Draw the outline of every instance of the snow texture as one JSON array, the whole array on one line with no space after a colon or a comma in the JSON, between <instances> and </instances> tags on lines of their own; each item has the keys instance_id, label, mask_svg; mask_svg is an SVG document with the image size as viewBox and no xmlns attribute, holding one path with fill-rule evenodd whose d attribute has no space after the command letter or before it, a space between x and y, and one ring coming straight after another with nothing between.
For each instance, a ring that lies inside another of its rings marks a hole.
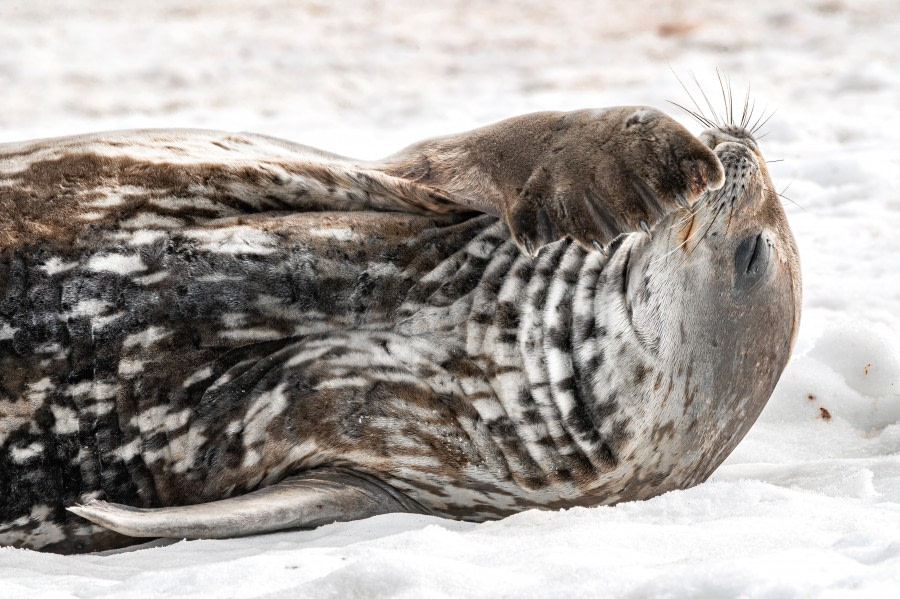
<instances>
[{"instance_id":1,"label":"snow texture","mask_svg":"<svg viewBox=\"0 0 900 599\"><path fill-rule=\"evenodd\" d=\"M423 137L462 130L532 110L635 104L660 106L698 133L701 128L665 101L690 102L672 71L688 83L692 70L720 110L716 69L730 77L739 98L749 84L758 109L776 110L761 141L776 183L791 199L784 202L801 251L804 280L804 314L795 354L760 421L710 481L692 489L618 507L526 513L480 526L411 515L391 515L303 531L224 541L162 542L119 554L66 557L0 548L0 597L572 597L900 597L900 187L900 5L894 0L756 0L744 3L638 0L622 1L367 2L200 0L128 1L4 0L0 5L0 141L120 128L185 126L262 132L362 158L382 156Z\"/></svg>"}]
</instances>

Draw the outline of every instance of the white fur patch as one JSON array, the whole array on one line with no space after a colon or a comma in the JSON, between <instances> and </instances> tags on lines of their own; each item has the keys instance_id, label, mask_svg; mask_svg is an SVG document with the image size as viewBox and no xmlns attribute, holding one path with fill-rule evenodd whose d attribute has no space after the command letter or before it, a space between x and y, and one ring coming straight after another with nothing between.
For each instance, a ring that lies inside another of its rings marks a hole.
<instances>
[{"instance_id":1,"label":"white fur patch","mask_svg":"<svg viewBox=\"0 0 900 599\"><path fill-rule=\"evenodd\" d=\"M173 217L159 215L151 213L141 213L136 216L119 224L120 228L127 229L173 229L182 227L185 223L181 220Z\"/></svg>"},{"instance_id":2,"label":"white fur patch","mask_svg":"<svg viewBox=\"0 0 900 599\"><path fill-rule=\"evenodd\" d=\"M276 330L258 327L253 328L240 329L224 331L219 335L227 339L243 341L260 341L278 339L283 337L283 334Z\"/></svg>"},{"instance_id":3,"label":"white fur patch","mask_svg":"<svg viewBox=\"0 0 900 599\"><path fill-rule=\"evenodd\" d=\"M272 253L276 250L277 239L268 233L251 227L238 226L213 229L194 229L186 232L187 236L201 242L204 250L212 252L230 254L248 254L263 255Z\"/></svg>"},{"instance_id":4,"label":"white fur patch","mask_svg":"<svg viewBox=\"0 0 900 599\"><path fill-rule=\"evenodd\" d=\"M315 387L317 390L326 389L335 389L349 387L365 387L370 382L366 379L361 377L347 377L345 378L336 378L325 380Z\"/></svg>"},{"instance_id":5,"label":"white fur patch","mask_svg":"<svg viewBox=\"0 0 900 599\"><path fill-rule=\"evenodd\" d=\"M285 363L285 367L290 368L309 362L318 358L329 351L332 348L329 346L325 346L321 347L316 347L308 348L294 355Z\"/></svg>"},{"instance_id":6,"label":"white fur patch","mask_svg":"<svg viewBox=\"0 0 900 599\"><path fill-rule=\"evenodd\" d=\"M120 311L113 314L95 317L91 319L92 328L98 330L103 328L126 314L124 311Z\"/></svg>"},{"instance_id":7,"label":"white fur patch","mask_svg":"<svg viewBox=\"0 0 900 599\"><path fill-rule=\"evenodd\" d=\"M157 283L165 279L169 276L169 273L165 271L159 271L142 277L138 277L134 278L135 282L142 285L148 285Z\"/></svg>"},{"instance_id":8,"label":"white fur patch","mask_svg":"<svg viewBox=\"0 0 900 599\"><path fill-rule=\"evenodd\" d=\"M169 412L169 406L159 405L144 410L132 418L129 424L138 428L144 436L161 431L168 433L175 431L184 426L189 420L191 413L191 409L186 409L176 412Z\"/></svg>"},{"instance_id":9,"label":"white fur patch","mask_svg":"<svg viewBox=\"0 0 900 599\"><path fill-rule=\"evenodd\" d=\"M130 348L138 345L145 348L171 336L171 332L162 327L151 326L143 331L129 335L123 340L123 347Z\"/></svg>"},{"instance_id":10,"label":"white fur patch","mask_svg":"<svg viewBox=\"0 0 900 599\"><path fill-rule=\"evenodd\" d=\"M111 306L108 303L100 300L92 299L88 300L83 300L74 306L68 314L71 317L91 317L98 316Z\"/></svg>"},{"instance_id":11,"label":"white fur patch","mask_svg":"<svg viewBox=\"0 0 900 599\"><path fill-rule=\"evenodd\" d=\"M116 254L106 254L92 257L87 264L88 269L98 272L110 272L121 275L126 275L138 272L144 271L148 268L143 262L140 257L136 255Z\"/></svg>"},{"instance_id":12,"label":"white fur patch","mask_svg":"<svg viewBox=\"0 0 900 599\"><path fill-rule=\"evenodd\" d=\"M51 405L50 407L55 419L55 423L53 429L54 434L61 435L66 435L78 432L79 428L79 422L77 413L72 409L65 406Z\"/></svg>"},{"instance_id":13,"label":"white fur patch","mask_svg":"<svg viewBox=\"0 0 900 599\"><path fill-rule=\"evenodd\" d=\"M127 462L140 452L141 448L141 442L140 438L136 438L127 444L120 446L113 451L114 454L122 460Z\"/></svg>"},{"instance_id":14,"label":"white fur patch","mask_svg":"<svg viewBox=\"0 0 900 599\"><path fill-rule=\"evenodd\" d=\"M78 266L78 262L65 262L58 257L54 256L47 260L44 264L39 266L39 269L44 271L47 275L52 276L56 274L70 270Z\"/></svg>"},{"instance_id":15,"label":"white fur patch","mask_svg":"<svg viewBox=\"0 0 900 599\"><path fill-rule=\"evenodd\" d=\"M88 415L92 415L96 417L100 417L110 413L115 407L115 403L111 401L97 401L97 402L84 408L83 413Z\"/></svg>"},{"instance_id":16,"label":"white fur patch","mask_svg":"<svg viewBox=\"0 0 900 599\"><path fill-rule=\"evenodd\" d=\"M106 196L95 200L87 204L87 206L98 208L114 207L123 203L124 199L118 190L108 192Z\"/></svg>"},{"instance_id":17,"label":"white fur patch","mask_svg":"<svg viewBox=\"0 0 900 599\"><path fill-rule=\"evenodd\" d=\"M120 376L132 377L137 375L144 371L144 363L140 360L122 360L119 364L118 372Z\"/></svg>"},{"instance_id":18,"label":"white fur patch","mask_svg":"<svg viewBox=\"0 0 900 599\"><path fill-rule=\"evenodd\" d=\"M38 345L34 350L34 354L54 354L60 352L63 356L68 352L62 348L59 343L53 342L49 342Z\"/></svg>"},{"instance_id":19,"label":"white fur patch","mask_svg":"<svg viewBox=\"0 0 900 599\"><path fill-rule=\"evenodd\" d=\"M206 367L202 369L197 371L192 374L182 383L182 387L186 388L191 386L201 381L205 380L213 375L213 369L210 367Z\"/></svg>"},{"instance_id":20,"label":"white fur patch","mask_svg":"<svg viewBox=\"0 0 900 599\"><path fill-rule=\"evenodd\" d=\"M485 421L489 422L506 415L501 405L494 398L478 398L472 402L472 406Z\"/></svg>"},{"instance_id":21,"label":"white fur patch","mask_svg":"<svg viewBox=\"0 0 900 599\"><path fill-rule=\"evenodd\" d=\"M72 396L78 397L86 395L98 400L110 399L116 396L117 392L117 385L87 380L68 387L67 393Z\"/></svg>"},{"instance_id":22,"label":"white fur patch","mask_svg":"<svg viewBox=\"0 0 900 599\"><path fill-rule=\"evenodd\" d=\"M15 447L11 448L10 454L14 462L18 464L22 464L35 457L40 456L44 449L43 443L35 442L23 448Z\"/></svg>"},{"instance_id":23,"label":"white fur patch","mask_svg":"<svg viewBox=\"0 0 900 599\"><path fill-rule=\"evenodd\" d=\"M172 470L177 473L185 472L193 468L194 461L199 449L203 446L207 439L202 433L195 429L191 429L186 433L170 440L169 445L161 450L163 454L168 456L173 465ZM163 456L150 456L159 458Z\"/></svg>"},{"instance_id":24,"label":"white fur patch","mask_svg":"<svg viewBox=\"0 0 900 599\"><path fill-rule=\"evenodd\" d=\"M354 231L348 228L325 228L311 231L312 234L318 237L332 239L339 241L350 241L356 239L358 236Z\"/></svg>"},{"instance_id":25,"label":"white fur patch","mask_svg":"<svg viewBox=\"0 0 900 599\"><path fill-rule=\"evenodd\" d=\"M7 323L3 322L5 323L0 323L0 340L9 340L13 338L15 334L19 329L11 326Z\"/></svg>"},{"instance_id":26,"label":"white fur patch","mask_svg":"<svg viewBox=\"0 0 900 599\"><path fill-rule=\"evenodd\" d=\"M271 421L282 413L286 407L287 401L283 385L280 385L268 392L261 393L248 408L244 418L243 435L243 443L248 449L266 438L266 430Z\"/></svg>"},{"instance_id":27,"label":"white fur patch","mask_svg":"<svg viewBox=\"0 0 900 599\"><path fill-rule=\"evenodd\" d=\"M33 406L36 406L42 404L46 398L48 391L54 388L54 385L49 377L44 377L38 381L28 384L28 390L26 393L26 397Z\"/></svg>"}]
</instances>

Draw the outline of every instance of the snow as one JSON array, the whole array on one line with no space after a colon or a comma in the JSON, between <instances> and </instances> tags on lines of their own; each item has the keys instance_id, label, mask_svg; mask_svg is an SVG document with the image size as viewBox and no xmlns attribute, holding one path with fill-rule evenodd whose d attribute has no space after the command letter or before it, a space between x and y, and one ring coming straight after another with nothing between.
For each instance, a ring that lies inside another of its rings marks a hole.
<instances>
[{"instance_id":1,"label":"snow","mask_svg":"<svg viewBox=\"0 0 900 599\"><path fill-rule=\"evenodd\" d=\"M425 136L457 131L532 110L642 103L662 108L699 133L700 128L666 101L690 102L672 72L690 85L693 71L717 107L721 105L715 69L729 76L739 98L749 83L758 108L778 109L761 143L776 184L792 199L784 203L800 248L804 279L804 314L794 357L758 423L710 481L695 488L617 507L524 513L498 522L475 525L410 515L390 515L301 531L222 541L162 542L117 554L66 557L0 548L0 597L454 597L460 596L795 597L900 597L900 196L900 7L895 0L758 0L748 3L571 0L567 2L333 2L168 0L153 2L7 0L0 4L0 141L121 128L183 126L256 131L363 158L382 156Z\"/></svg>"}]
</instances>

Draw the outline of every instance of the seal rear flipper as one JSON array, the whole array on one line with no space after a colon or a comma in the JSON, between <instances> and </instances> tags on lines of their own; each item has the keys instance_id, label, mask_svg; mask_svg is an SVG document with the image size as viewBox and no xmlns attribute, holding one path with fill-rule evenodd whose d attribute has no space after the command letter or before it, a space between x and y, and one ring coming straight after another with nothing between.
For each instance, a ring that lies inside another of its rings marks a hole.
<instances>
[{"instance_id":1,"label":"seal rear flipper","mask_svg":"<svg viewBox=\"0 0 900 599\"><path fill-rule=\"evenodd\" d=\"M274 485L237 497L195 505L144 509L98 501L68 508L71 512L95 523L125 535L136 537L197 538L226 538L299 528L312 528L337 521L352 521L380 514L401 512L428 513L423 507L392 487L372 476L341 469L322 469L290 477Z\"/></svg>"}]
</instances>

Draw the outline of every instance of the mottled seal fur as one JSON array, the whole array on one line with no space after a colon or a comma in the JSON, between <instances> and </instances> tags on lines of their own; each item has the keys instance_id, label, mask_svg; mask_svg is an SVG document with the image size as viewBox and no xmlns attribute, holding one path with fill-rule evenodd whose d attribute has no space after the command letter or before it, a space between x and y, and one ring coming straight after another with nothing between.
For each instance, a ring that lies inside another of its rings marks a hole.
<instances>
[{"instance_id":1,"label":"mottled seal fur","mask_svg":"<svg viewBox=\"0 0 900 599\"><path fill-rule=\"evenodd\" d=\"M406 510L480 522L528 509L599 505L644 498L703 482L749 430L786 364L799 319L800 281L796 247L756 143L747 131L732 125L709 131L699 141L662 114L645 107L528 115L467 134L423 142L381 162L361 163L263 136L195 131L137 131L0 146L0 544L70 553L128 545L140 537L221 537L314 525Z\"/></svg>"}]
</instances>

